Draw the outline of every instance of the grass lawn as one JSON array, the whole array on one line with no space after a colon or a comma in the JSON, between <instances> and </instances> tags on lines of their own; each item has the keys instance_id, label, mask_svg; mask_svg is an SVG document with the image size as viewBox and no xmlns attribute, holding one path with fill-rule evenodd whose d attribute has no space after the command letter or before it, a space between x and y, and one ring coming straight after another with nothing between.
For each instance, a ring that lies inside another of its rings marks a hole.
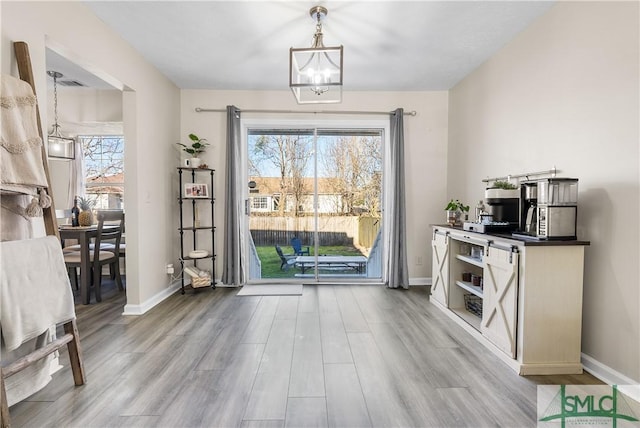
<instances>
[{"instance_id":1,"label":"grass lawn","mask_svg":"<svg viewBox=\"0 0 640 428\"><path fill-rule=\"evenodd\" d=\"M280 270L281 261L276 251L275 246L256 246L257 253L261 261L262 271L262 278L293 278L296 273L300 273L300 269L292 267L287 270ZM323 246L319 248L319 255L337 255L352 256L363 255L360 251L354 247L350 246ZM290 246L282 246L282 250L285 255L294 253ZM314 249L311 247L310 255L314 255ZM307 249L304 245L302 249Z\"/></svg>"}]
</instances>

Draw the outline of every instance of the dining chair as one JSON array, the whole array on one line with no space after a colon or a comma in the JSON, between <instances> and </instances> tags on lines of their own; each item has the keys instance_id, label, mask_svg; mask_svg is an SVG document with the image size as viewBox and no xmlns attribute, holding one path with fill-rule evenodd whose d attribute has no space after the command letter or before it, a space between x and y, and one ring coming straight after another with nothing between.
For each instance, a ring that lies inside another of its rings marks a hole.
<instances>
[{"instance_id":1,"label":"dining chair","mask_svg":"<svg viewBox=\"0 0 640 428\"><path fill-rule=\"evenodd\" d=\"M103 250L117 252L118 256L123 259L123 269L126 269L124 265L126 258L126 254L125 229L124 210L106 209L108 210L98 210L96 214L106 213L109 218L117 218L117 222L120 222L121 226L121 239L118 252L116 251L113 242L101 242L101 248ZM116 274L114 270L114 265L110 265L110 275L112 280L115 279ZM122 218L120 220L120 213L122 214ZM113 215L110 213L118 213ZM112 220L107 222L114 222Z\"/></svg>"},{"instance_id":2,"label":"dining chair","mask_svg":"<svg viewBox=\"0 0 640 428\"><path fill-rule=\"evenodd\" d=\"M58 225L65 224L70 224L71 215L72 215L71 209L56 209L55 212Z\"/></svg>"},{"instance_id":3,"label":"dining chair","mask_svg":"<svg viewBox=\"0 0 640 428\"><path fill-rule=\"evenodd\" d=\"M93 285L95 292L97 302L101 302L101 291L102 269L103 265L109 265L110 272L114 273L114 278L119 290L124 290L122 279L120 273L119 261L120 257L119 252L124 216L123 211L109 210L98 211L97 217L98 221L96 235L94 243L90 246L91 284L81 284L89 288ZM81 255L80 251L73 251L64 253L65 262L72 282L78 284L77 273L77 268L81 267ZM110 244L109 248L105 244Z\"/></svg>"},{"instance_id":4,"label":"dining chair","mask_svg":"<svg viewBox=\"0 0 640 428\"><path fill-rule=\"evenodd\" d=\"M119 254L122 259L126 256L126 244L124 241L125 226L124 219L124 214L123 210L114 210L108 209L106 210L97 210L96 214L105 213L116 213L119 215L109 216L111 218L116 217L119 219L115 221L120 223L119 216L121 212L123 216L122 225L122 237L119 250ZM113 251L114 247L113 243L109 242L102 242L100 247L104 250L109 251ZM76 245L71 245L64 248L65 252L70 250L75 251L80 251L80 244L74 244ZM90 245L90 249L93 250L94 244L93 241ZM106 223L114 222L111 220ZM69 209L64 211L70 211Z\"/></svg>"},{"instance_id":5,"label":"dining chair","mask_svg":"<svg viewBox=\"0 0 640 428\"><path fill-rule=\"evenodd\" d=\"M56 217L58 225L71 225L71 218L72 214L71 209L55 209ZM78 241L74 240L66 240L61 242L63 250L63 252L74 251L80 248L75 243Z\"/></svg>"}]
</instances>

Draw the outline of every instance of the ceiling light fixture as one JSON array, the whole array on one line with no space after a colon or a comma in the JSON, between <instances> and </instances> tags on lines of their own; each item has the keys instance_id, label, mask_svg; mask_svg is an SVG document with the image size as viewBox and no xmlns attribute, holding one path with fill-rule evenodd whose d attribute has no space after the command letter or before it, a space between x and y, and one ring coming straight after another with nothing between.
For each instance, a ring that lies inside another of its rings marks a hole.
<instances>
[{"instance_id":1,"label":"ceiling light fixture","mask_svg":"<svg viewBox=\"0 0 640 428\"><path fill-rule=\"evenodd\" d=\"M75 159L75 140L71 138L67 138L62 136L58 122L58 114L57 83L57 79L63 77L62 73L55 71L47 71L48 75L53 78L54 86L54 111L55 121L51 133L47 136L48 155L49 157L65 159Z\"/></svg>"},{"instance_id":2,"label":"ceiling light fixture","mask_svg":"<svg viewBox=\"0 0 640 428\"><path fill-rule=\"evenodd\" d=\"M311 48L290 48L289 75L289 84L296 99L299 104L338 103L342 102L343 68L343 46L333 47L325 47L323 43L322 20L328 13L327 8L320 6L314 6L309 12L311 17L316 20L316 30Z\"/></svg>"}]
</instances>

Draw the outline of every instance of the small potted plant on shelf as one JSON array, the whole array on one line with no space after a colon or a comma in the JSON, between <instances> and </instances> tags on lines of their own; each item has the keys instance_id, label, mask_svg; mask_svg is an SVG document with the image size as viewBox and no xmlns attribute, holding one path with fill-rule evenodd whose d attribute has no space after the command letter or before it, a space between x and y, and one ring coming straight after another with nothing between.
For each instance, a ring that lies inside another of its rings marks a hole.
<instances>
[{"instance_id":1,"label":"small potted plant on shelf","mask_svg":"<svg viewBox=\"0 0 640 428\"><path fill-rule=\"evenodd\" d=\"M459 225L461 216L463 212L466 213L468 212L470 207L467 205L465 205L457 199L451 199L449 203L446 205L445 209L447 213L447 223L452 226Z\"/></svg>"},{"instance_id":2,"label":"small potted plant on shelf","mask_svg":"<svg viewBox=\"0 0 640 428\"><path fill-rule=\"evenodd\" d=\"M201 166L201 161L199 157L200 153L204 152L209 144L206 139L202 139L192 133L187 137L192 141L190 145L188 145L181 143L176 143L180 146L182 146L182 150L191 155L191 159L185 159L185 166L191 168L197 168Z\"/></svg>"}]
</instances>

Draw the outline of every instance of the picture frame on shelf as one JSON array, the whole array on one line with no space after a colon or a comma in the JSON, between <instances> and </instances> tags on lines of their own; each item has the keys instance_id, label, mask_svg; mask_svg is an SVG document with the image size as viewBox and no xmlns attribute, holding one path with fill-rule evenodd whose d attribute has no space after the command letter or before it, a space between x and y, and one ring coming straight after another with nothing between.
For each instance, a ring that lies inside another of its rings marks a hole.
<instances>
[{"instance_id":1,"label":"picture frame on shelf","mask_svg":"<svg viewBox=\"0 0 640 428\"><path fill-rule=\"evenodd\" d=\"M184 186L184 198L209 198L209 192L208 185L204 183L186 183Z\"/></svg>"}]
</instances>

